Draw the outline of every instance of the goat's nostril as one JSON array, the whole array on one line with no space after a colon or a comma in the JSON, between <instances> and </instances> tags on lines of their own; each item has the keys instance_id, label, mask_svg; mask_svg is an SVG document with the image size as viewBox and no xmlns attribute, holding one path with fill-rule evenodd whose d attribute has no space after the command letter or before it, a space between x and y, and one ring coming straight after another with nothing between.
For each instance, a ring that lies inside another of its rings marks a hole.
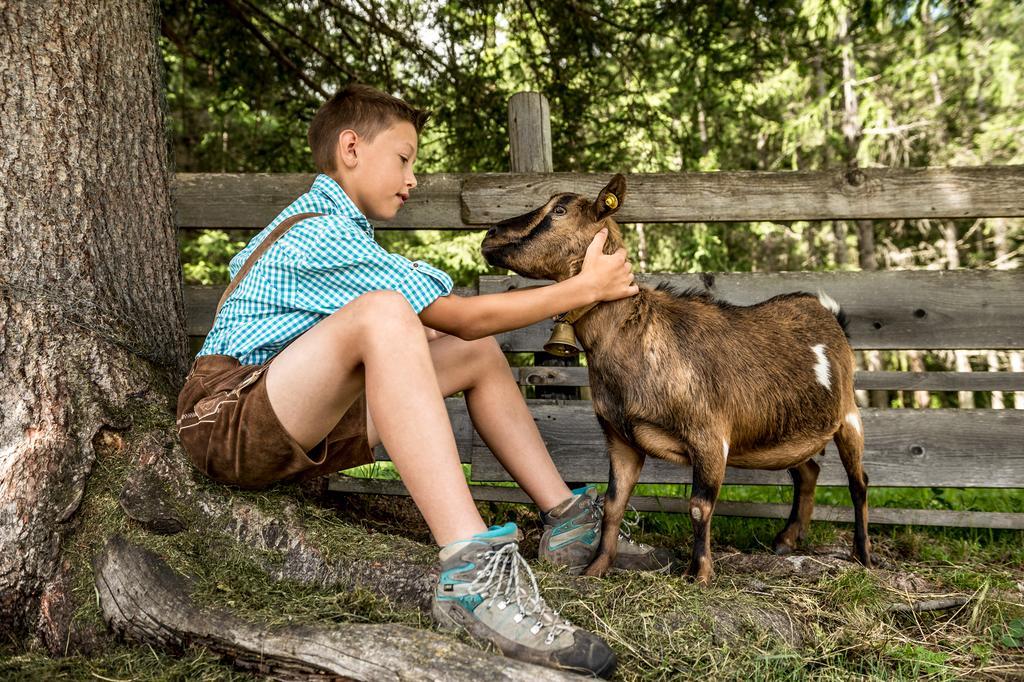
<instances>
[{"instance_id":1,"label":"goat's nostril","mask_svg":"<svg viewBox=\"0 0 1024 682\"><path fill-rule=\"evenodd\" d=\"M496 226L492 226L492 227L488 229L486 233L486 237L489 238L495 236L495 235L497 231L497 227Z\"/></svg>"}]
</instances>

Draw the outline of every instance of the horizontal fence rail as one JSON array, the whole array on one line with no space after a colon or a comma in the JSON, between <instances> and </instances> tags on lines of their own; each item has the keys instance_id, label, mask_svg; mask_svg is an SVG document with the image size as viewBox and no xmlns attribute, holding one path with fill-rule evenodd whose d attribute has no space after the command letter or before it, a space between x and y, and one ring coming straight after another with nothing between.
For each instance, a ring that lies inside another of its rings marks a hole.
<instances>
[{"instance_id":1,"label":"horizontal fence rail","mask_svg":"<svg viewBox=\"0 0 1024 682\"><path fill-rule=\"evenodd\" d=\"M768 299L777 294L798 291L823 291L839 302L848 315L851 343L855 348L897 350L922 349L1024 349L1024 271L909 271L808 273L640 274L637 281L652 286L663 283L682 289L697 288L735 304L746 305ZM188 334L201 337L209 331L215 308L224 287L185 287ZM551 321L546 321L497 336L505 352L541 352L551 330ZM479 278L479 294L497 293L533 285L539 282L515 276L487 276ZM458 289L457 295L475 295L473 289Z\"/></svg>"},{"instance_id":2,"label":"horizontal fence rail","mask_svg":"<svg viewBox=\"0 0 1024 682\"><path fill-rule=\"evenodd\" d=\"M903 410L866 408L862 410L865 438L864 467L873 487L949 487L1024 488L1024 412L1016 410ZM608 476L606 443L589 401L528 400L530 411L557 468L567 480L605 482ZM472 464L472 480L484 482L512 480L474 430L463 399L447 399L446 404L453 427L461 462ZM653 458L647 459L640 477L640 483L692 483L691 469ZM762 485L792 485L787 471L767 471L729 467L725 480L726 484ZM821 466L818 485L847 486L847 477L833 444L829 444L824 455L816 458ZM388 458L383 448L378 448L380 459Z\"/></svg>"},{"instance_id":3,"label":"horizontal fence rail","mask_svg":"<svg viewBox=\"0 0 1024 682\"><path fill-rule=\"evenodd\" d=\"M616 219L625 222L710 222L925 218L1010 217L1024 215L1024 194L1019 190L1024 179L1024 166L999 166L991 167L871 169L776 172L753 171L745 172L674 173L627 175L627 193ZM572 192L595 198L613 173L558 173L521 175L483 174L468 177L463 185L464 223L486 224L523 213L545 202L553 193Z\"/></svg>"},{"instance_id":4,"label":"horizontal fence rail","mask_svg":"<svg viewBox=\"0 0 1024 682\"><path fill-rule=\"evenodd\" d=\"M860 219L1024 217L1024 165L945 168L874 169L776 172L732 172L637 174L627 175L627 196L617 218L623 222L713 222ZM574 192L595 197L613 173L467 174L423 174L406 205L394 221L377 223L379 229L475 229L535 208L555 193ZM178 226L188 229L205 228L250 229L264 227L296 197L309 189L314 174L204 174L178 173L173 189Z\"/></svg>"},{"instance_id":5,"label":"horizontal fence rail","mask_svg":"<svg viewBox=\"0 0 1024 682\"><path fill-rule=\"evenodd\" d=\"M172 190L176 212L176 223L182 229L216 228L223 229L261 229L270 223L282 209L308 190L316 176L312 174L287 173L259 174L181 173L176 175ZM463 225L462 221L461 190L464 176L457 174L432 174L418 177L418 185L395 220L390 222L377 221L373 224L380 229L419 229L423 228L458 229L479 229L480 226Z\"/></svg>"},{"instance_id":6,"label":"horizontal fence rail","mask_svg":"<svg viewBox=\"0 0 1024 682\"><path fill-rule=\"evenodd\" d=\"M664 283L682 290L695 288L737 305L747 305L765 300L775 295L797 291L824 292L841 304L849 319L849 332L852 345L859 349L907 350L912 349L1018 349L1024 346L1024 271L963 271L918 271L840 272L658 274L638 275L638 281L651 286ZM544 322L500 335L499 341L506 352L540 351L548 337L552 323ZM539 282L515 276L479 278L479 294L496 293L533 285Z\"/></svg>"},{"instance_id":7,"label":"horizontal fence rail","mask_svg":"<svg viewBox=\"0 0 1024 682\"><path fill-rule=\"evenodd\" d=\"M855 388L859 390L915 390L942 391L1011 391L1024 390L1024 372L962 372L940 371L931 372L857 371L855 375ZM522 386L590 386L587 367L558 367L534 366L512 368L518 383Z\"/></svg>"},{"instance_id":8,"label":"horizontal fence rail","mask_svg":"<svg viewBox=\"0 0 1024 682\"><path fill-rule=\"evenodd\" d=\"M869 512L870 524L897 525L954 526L963 527L1011 529L1024 529L1024 513L885 508L872 506ZM379 495L409 495L401 481L357 478L343 475L332 476L328 489L340 492ZM731 516L784 519L790 515L790 504L718 500L714 512L716 516ZM632 496L629 502L637 511L689 513L689 503L687 498L661 496ZM518 488L474 484L471 488L474 499L481 501L533 504L528 495ZM853 523L854 515L852 507L815 505L812 520Z\"/></svg>"}]
</instances>

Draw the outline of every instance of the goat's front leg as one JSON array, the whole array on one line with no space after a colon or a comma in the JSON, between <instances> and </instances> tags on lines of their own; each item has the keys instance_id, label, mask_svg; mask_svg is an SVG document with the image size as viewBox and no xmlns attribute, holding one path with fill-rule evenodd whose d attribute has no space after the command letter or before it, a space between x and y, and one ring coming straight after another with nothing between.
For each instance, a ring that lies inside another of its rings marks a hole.
<instances>
[{"instance_id":1,"label":"goat's front leg","mask_svg":"<svg viewBox=\"0 0 1024 682\"><path fill-rule=\"evenodd\" d=\"M725 465L724 458L718 451L708 448L698 453L693 453L693 488L689 504L689 508L694 534L691 561L685 575L690 576L703 586L708 585L713 574L712 559L710 544L711 522L715 504L725 475Z\"/></svg>"},{"instance_id":2,"label":"goat's front leg","mask_svg":"<svg viewBox=\"0 0 1024 682\"><path fill-rule=\"evenodd\" d=\"M640 474L645 459L645 455L625 442L617 435L613 433L609 435L609 453L610 461L609 484L605 498L602 525L602 534L598 552L584 574L590 576L603 576L613 564L617 555L619 534L624 512Z\"/></svg>"}]
</instances>

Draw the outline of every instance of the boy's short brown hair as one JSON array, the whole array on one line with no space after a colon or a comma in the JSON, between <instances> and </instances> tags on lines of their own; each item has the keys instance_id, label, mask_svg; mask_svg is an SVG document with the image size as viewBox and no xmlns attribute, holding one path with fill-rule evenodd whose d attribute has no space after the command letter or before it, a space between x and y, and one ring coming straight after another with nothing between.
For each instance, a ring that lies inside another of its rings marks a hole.
<instances>
[{"instance_id":1,"label":"boy's short brown hair","mask_svg":"<svg viewBox=\"0 0 1024 682\"><path fill-rule=\"evenodd\" d=\"M315 165L320 172L334 171L334 158L339 133L346 129L351 129L364 138L371 140L378 134L398 121L407 121L415 127L417 134L421 131L429 116L429 112L417 109L400 99L366 85L350 84L338 92L321 106L310 124L308 138Z\"/></svg>"}]
</instances>

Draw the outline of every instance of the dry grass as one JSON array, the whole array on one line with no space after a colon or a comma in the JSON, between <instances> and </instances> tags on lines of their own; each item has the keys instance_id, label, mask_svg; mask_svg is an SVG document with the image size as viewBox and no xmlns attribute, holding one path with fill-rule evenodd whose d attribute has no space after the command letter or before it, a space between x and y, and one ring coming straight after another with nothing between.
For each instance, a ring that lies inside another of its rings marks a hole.
<instances>
[{"instance_id":1,"label":"dry grass","mask_svg":"<svg viewBox=\"0 0 1024 682\"><path fill-rule=\"evenodd\" d=\"M549 601L576 623L599 633L620 653L620 680L655 680L689 678L749 679L1024 679L1024 533L902 528L873 528L874 549L886 560L886 567L867 571L844 558L851 544L847 527L815 523L808 542L813 550L785 558L772 556L764 547L778 528L778 522L721 518L714 525L716 578L705 590L676 575L619 574L603 579L580 578L540 567L536 570ZM68 545L83 567L105 538L116 531L154 549L177 569L195 576L199 599L275 624L302 622L343 625L348 622L397 622L431 628L422 612L398 606L368 592L332 592L267 578L263 567L281 558L193 528L168 538L149 535L126 520L115 502L123 473L116 461L99 461L83 511L89 520ZM429 562L436 556L421 520L407 499L347 498L331 510L300 500L299 511L312 539L332 558L401 555L401 560ZM176 656L128 645L93 656L54 660L34 651L0 651L0 679L230 680L247 678L201 650ZM639 539L689 551L689 523L651 514L642 519ZM525 531L524 554L535 557L539 528L534 511L523 506L483 504L482 509L489 521L516 520ZM962 597L963 604L946 610L905 614L891 612L891 606L950 597ZM270 510L296 497L296 489L244 496ZM78 618L102 627L94 601L88 599ZM86 597L93 591L87 569L77 576L75 590Z\"/></svg>"}]
</instances>

